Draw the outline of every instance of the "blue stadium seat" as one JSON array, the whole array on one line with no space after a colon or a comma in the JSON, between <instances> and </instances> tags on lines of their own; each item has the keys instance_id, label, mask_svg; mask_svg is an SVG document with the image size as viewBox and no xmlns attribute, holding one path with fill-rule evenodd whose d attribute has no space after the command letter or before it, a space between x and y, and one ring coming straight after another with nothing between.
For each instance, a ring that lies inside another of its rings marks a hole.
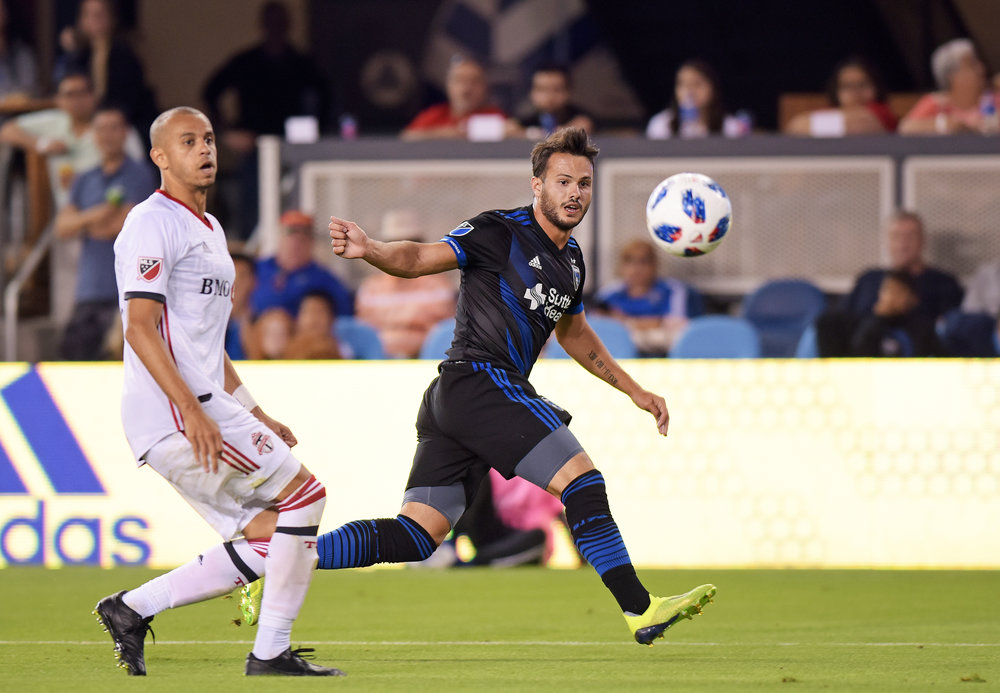
<instances>
[{"instance_id":1,"label":"blue stadium seat","mask_svg":"<svg viewBox=\"0 0 1000 693\"><path fill-rule=\"evenodd\" d=\"M377 332L374 327L353 317L343 316L336 318L334 326L334 333L338 341L347 346L350 352L350 356L355 359L385 359L384 349Z\"/></svg>"},{"instance_id":2,"label":"blue stadium seat","mask_svg":"<svg viewBox=\"0 0 1000 693\"><path fill-rule=\"evenodd\" d=\"M695 359L756 358L761 357L761 347L760 338L752 323L742 318L720 315L710 315L693 318L674 343L668 356L672 358Z\"/></svg>"},{"instance_id":3,"label":"blue stadium seat","mask_svg":"<svg viewBox=\"0 0 1000 693\"><path fill-rule=\"evenodd\" d=\"M586 317L588 323L608 349L609 353L616 359L629 359L638 357L638 351L625 325L613 318L599 315L590 316ZM569 358L567 353L553 336L548 342L543 354L547 358Z\"/></svg>"},{"instance_id":4,"label":"blue stadium seat","mask_svg":"<svg viewBox=\"0 0 1000 693\"><path fill-rule=\"evenodd\" d=\"M752 323L760 336L762 357L784 358L793 356L803 332L807 326L811 325L824 309L826 302L823 292L812 283L799 279L769 280L746 297L743 304L741 316Z\"/></svg>"},{"instance_id":5,"label":"blue stadium seat","mask_svg":"<svg viewBox=\"0 0 1000 693\"><path fill-rule=\"evenodd\" d=\"M818 358L819 354L817 332L815 324L809 324L803 332L799 340L794 354L796 358Z\"/></svg>"},{"instance_id":6,"label":"blue stadium seat","mask_svg":"<svg viewBox=\"0 0 1000 693\"><path fill-rule=\"evenodd\" d=\"M423 343L418 358L425 359L442 360L447 357L446 351L450 348L455 327L455 318L448 318L439 322L430 330Z\"/></svg>"}]
</instances>

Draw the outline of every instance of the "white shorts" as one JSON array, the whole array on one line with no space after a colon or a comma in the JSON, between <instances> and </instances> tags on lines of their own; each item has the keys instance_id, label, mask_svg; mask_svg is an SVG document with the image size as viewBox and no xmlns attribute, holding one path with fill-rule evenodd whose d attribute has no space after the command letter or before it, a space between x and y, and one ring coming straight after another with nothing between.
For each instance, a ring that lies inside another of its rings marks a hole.
<instances>
[{"instance_id":1,"label":"white shorts","mask_svg":"<svg viewBox=\"0 0 1000 693\"><path fill-rule=\"evenodd\" d=\"M192 447L181 431L171 434L154 445L145 456L146 463L167 480L190 505L227 541L239 537L243 528L260 512L273 506L276 497L295 477L302 464L291 454L289 446L253 416L248 415L219 425L224 441L224 449L217 473L205 472L195 457Z\"/></svg>"}]
</instances>

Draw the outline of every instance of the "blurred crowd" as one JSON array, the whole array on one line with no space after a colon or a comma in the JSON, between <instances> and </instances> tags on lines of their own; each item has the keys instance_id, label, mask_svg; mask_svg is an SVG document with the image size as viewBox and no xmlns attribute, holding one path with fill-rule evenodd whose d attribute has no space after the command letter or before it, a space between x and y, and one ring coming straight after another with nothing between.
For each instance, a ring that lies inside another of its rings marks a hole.
<instances>
[{"instance_id":1,"label":"blurred crowd","mask_svg":"<svg viewBox=\"0 0 1000 693\"><path fill-rule=\"evenodd\" d=\"M326 225L307 210L285 209L275 252L260 256L255 239L258 209L257 137L326 132L336 110L331 86L321 66L290 41L291 17L281 1L261 6L257 42L216 67L201 88L202 105L217 128L224 161L218 202L238 269L227 349L232 358L274 359L403 358L442 357L444 346L428 344L428 334L454 316L456 285L447 277L401 279L374 273L351 286L330 272L321 256ZM112 245L128 211L155 189L157 181L147 156L149 124L160 108L175 105L160 103L132 42L120 29L114 0L80 0L75 23L60 30L52 75L41 76L29 31L12 21L11 0L0 0L0 145L13 154L3 164L17 172L18 156L42 158L53 205L52 275L72 278L72 302L51 308L61 327L59 355L66 359L114 358L121 349ZM923 261L923 226L916 212L894 215L885 234L891 265L864 272L848 297L826 297L798 328L797 339L813 339L800 353L823 356L916 356L993 354L996 318L1000 313L1000 263L985 263L967 286ZM780 128L790 136L835 137L879 133L919 134L998 133L998 87L972 41L960 38L941 45L929 56L937 91L893 101L876 66L862 56L847 56L833 69L825 89L826 102L790 115ZM570 69L561 63L538 63L519 106L509 113L492 100L488 66L461 54L447 65L444 100L421 109L399 133L400 140L459 139L490 141L511 138L538 139L561 127L575 126L600 135L602 122L578 105ZM630 347L621 353L650 357L673 356L675 343L713 308L694 286L662 275L655 246L639 239L621 248L615 284L594 288L588 309L625 327ZM714 66L693 58L680 64L662 107L629 134L654 139L746 136L756 131L752 113L729 110ZM428 239L432 233L413 209L390 209L375 235L383 240ZM753 324L762 335L762 355L792 355L768 353L767 325ZM341 135L355 137L357 123L344 121ZM738 316L753 322L752 310Z\"/></svg>"}]
</instances>

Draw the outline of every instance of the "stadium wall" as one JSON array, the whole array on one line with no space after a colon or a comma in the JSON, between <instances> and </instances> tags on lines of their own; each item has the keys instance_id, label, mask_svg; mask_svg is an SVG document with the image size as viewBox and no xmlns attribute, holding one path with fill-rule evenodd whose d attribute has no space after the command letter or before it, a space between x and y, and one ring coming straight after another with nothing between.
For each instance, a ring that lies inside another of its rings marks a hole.
<instances>
[{"instance_id":1,"label":"stadium wall","mask_svg":"<svg viewBox=\"0 0 1000 693\"><path fill-rule=\"evenodd\" d=\"M635 563L645 566L999 567L1000 549L1000 363L991 360L823 361L647 361L627 364L640 382L666 396L672 413L670 437L658 438L649 415L634 408L628 399L567 361L540 361L532 377L539 390L574 413L573 429L608 479L611 502ZM152 469L134 467L119 421L121 364L0 364L0 564L176 566L219 539ZM396 514L415 441L413 421L421 393L436 371L434 362L240 364L241 376L270 414L291 425L301 442L294 453L325 482L330 494L322 531L353 519Z\"/></svg>"}]
</instances>

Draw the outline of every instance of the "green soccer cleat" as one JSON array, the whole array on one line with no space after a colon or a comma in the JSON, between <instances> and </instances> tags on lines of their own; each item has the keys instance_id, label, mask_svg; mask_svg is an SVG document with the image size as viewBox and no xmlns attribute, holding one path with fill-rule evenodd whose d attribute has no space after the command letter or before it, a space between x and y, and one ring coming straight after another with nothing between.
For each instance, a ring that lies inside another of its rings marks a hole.
<instances>
[{"instance_id":1,"label":"green soccer cleat","mask_svg":"<svg viewBox=\"0 0 1000 693\"><path fill-rule=\"evenodd\" d=\"M264 578L261 578L243 587L240 591L240 597L239 606L242 616L243 622L248 626L253 626L257 624L259 618L261 606L264 584Z\"/></svg>"},{"instance_id":2,"label":"green soccer cleat","mask_svg":"<svg viewBox=\"0 0 1000 693\"><path fill-rule=\"evenodd\" d=\"M655 639L663 637L663 633L682 618L690 619L695 615L702 613L702 607L711 602L717 591L715 585L708 584L699 586L684 594L665 598L651 596L651 603L645 612L639 616L626 611L624 615L627 624L637 643L652 646Z\"/></svg>"}]
</instances>

